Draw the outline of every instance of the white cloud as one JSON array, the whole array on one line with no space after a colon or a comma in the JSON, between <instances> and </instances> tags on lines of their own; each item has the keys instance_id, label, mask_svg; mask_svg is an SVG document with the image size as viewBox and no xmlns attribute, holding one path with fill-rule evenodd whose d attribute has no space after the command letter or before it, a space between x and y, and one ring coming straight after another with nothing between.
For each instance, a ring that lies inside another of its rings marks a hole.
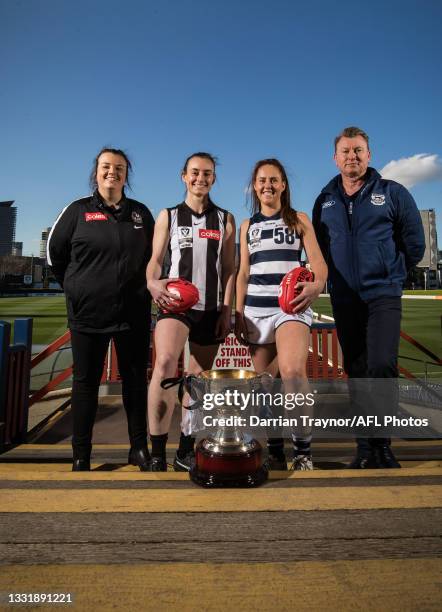
<instances>
[{"instance_id":1,"label":"white cloud","mask_svg":"<svg viewBox=\"0 0 442 612\"><path fill-rule=\"evenodd\" d=\"M383 178L394 180L409 188L418 183L434 180L442 180L442 161L437 154L426 154L422 153L410 157L392 161L385 165L380 172Z\"/></svg>"}]
</instances>

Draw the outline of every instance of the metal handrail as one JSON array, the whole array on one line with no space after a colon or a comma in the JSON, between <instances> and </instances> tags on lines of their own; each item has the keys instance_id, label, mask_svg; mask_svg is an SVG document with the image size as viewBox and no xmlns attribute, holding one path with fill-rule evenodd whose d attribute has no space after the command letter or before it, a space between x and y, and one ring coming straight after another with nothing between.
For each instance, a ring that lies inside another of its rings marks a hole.
<instances>
[{"instance_id":1,"label":"metal handrail","mask_svg":"<svg viewBox=\"0 0 442 612\"><path fill-rule=\"evenodd\" d=\"M426 355L433 359L435 363L428 362L423 360L421 362L425 364L429 364L438 366L442 365L442 358L440 358L414 338L405 332L401 330L400 333L400 337L422 352ZM418 378L407 369L400 365L398 365L398 369L401 374L408 378L412 379L416 379ZM314 316L319 320L323 317L330 322L334 322L334 318L329 315L322 315L318 313L314 312ZM414 359L398 355L399 358L404 359ZM425 380L427 376L427 370L425 373Z\"/></svg>"},{"instance_id":2,"label":"metal handrail","mask_svg":"<svg viewBox=\"0 0 442 612\"><path fill-rule=\"evenodd\" d=\"M51 343L41 352L35 356L31 360L31 369L37 365L46 358L52 354L62 346L70 339L71 335L68 329L64 334Z\"/></svg>"}]
</instances>

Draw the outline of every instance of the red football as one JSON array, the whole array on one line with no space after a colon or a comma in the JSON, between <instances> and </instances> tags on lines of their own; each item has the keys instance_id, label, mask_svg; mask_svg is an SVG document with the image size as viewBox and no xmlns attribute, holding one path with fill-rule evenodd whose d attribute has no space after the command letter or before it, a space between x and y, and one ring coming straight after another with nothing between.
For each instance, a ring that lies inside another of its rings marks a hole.
<instances>
[{"instance_id":1,"label":"red football","mask_svg":"<svg viewBox=\"0 0 442 612\"><path fill-rule=\"evenodd\" d=\"M199 300L199 292L196 286L184 279L179 279L179 280L171 282L167 284L167 291L168 291L176 296L176 301L168 305L167 312L182 313L193 307Z\"/></svg>"},{"instance_id":2,"label":"red football","mask_svg":"<svg viewBox=\"0 0 442 612\"><path fill-rule=\"evenodd\" d=\"M279 287L278 299L280 307L285 313L290 314L292 313L295 306L289 303L302 292L301 288L296 289L295 287L298 282L312 282L314 279L314 274L305 267L300 266L295 268L286 274L282 280Z\"/></svg>"}]
</instances>

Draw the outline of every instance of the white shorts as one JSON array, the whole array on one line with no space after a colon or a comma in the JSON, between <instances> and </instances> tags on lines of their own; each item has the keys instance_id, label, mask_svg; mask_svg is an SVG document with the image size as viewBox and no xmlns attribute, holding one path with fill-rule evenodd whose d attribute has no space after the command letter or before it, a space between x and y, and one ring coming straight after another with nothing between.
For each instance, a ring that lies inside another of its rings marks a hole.
<instances>
[{"instance_id":1,"label":"white shorts","mask_svg":"<svg viewBox=\"0 0 442 612\"><path fill-rule=\"evenodd\" d=\"M282 311L263 317L258 317L249 313L246 305L244 312L244 319L247 327L248 335L248 339L251 344L267 344L276 342L275 331L283 323L292 321L302 323L310 327L312 323L313 313L312 309L308 308L305 312L297 314L287 314Z\"/></svg>"}]
</instances>

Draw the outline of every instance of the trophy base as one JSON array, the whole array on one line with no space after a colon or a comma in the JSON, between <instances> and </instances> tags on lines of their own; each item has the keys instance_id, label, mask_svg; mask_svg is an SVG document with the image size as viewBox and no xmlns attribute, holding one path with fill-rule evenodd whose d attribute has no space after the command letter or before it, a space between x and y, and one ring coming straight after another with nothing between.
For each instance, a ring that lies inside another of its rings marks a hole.
<instances>
[{"instance_id":1,"label":"trophy base","mask_svg":"<svg viewBox=\"0 0 442 612\"><path fill-rule=\"evenodd\" d=\"M252 474L243 474L239 475L235 474L222 474L224 475L202 472L195 468L190 471L190 478L194 483L207 488L248 488L260 486L262 484L268 479L268 470L264 467L262 467Z\"/></svg>"},{"instance_id":2,"label":"trophy base","mask_svg":"<svg viewBox=\"0 0 442 612\"><path fill-rule=\"evenodd\" d=\"M213 452L204 447L207 441L203 440L197 445L195 466L190 470L190 479L200 486L216 488L229 487L256 487L264 483L268 477L268 471L262 461L262 448L256 440L252 441L248 452L231 452L226 454L221 452Z\"/></svg>"}]
</instances>

